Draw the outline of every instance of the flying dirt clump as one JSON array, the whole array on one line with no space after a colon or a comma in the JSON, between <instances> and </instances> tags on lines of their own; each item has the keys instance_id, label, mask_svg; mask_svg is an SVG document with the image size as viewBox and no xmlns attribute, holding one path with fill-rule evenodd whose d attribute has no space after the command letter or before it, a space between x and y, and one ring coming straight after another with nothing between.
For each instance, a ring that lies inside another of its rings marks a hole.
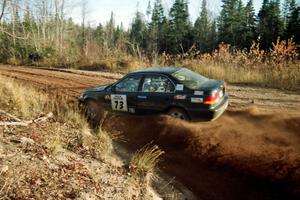
<instances>
[{"instance_id":1,"label":"flying dirt clump","mask_svg":"<svg viewBox=\"0 0 300 200\"><path fill-rule=\"evenodd\" d=\"M152 141L160 146L166 153L166 157L172 157L176 159L178 163L185 163L193 160L195 165L198 163L209 163L215 166L228 168L240 173L277 183L283 183L283 185L293 189L293 192L300 194L300 116L287 113L284 114L280 113L264 115L259 113L259 110L253 108L241 111L227 111L222 117L215 121L194 123L185 122L162 116L141 117L133 116L128 117L118 116L111 116L105 127L123 134L127 138L130 148L139 148Z\"/></svg>"}]
</instances>

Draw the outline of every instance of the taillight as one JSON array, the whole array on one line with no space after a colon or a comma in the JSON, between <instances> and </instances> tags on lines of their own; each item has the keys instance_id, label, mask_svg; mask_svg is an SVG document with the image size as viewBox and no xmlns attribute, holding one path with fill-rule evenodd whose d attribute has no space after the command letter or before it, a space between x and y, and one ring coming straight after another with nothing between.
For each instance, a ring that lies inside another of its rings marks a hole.
<instances>
[{"instance_id":1,"label":"taillight","mask_svg":"<svg viewBox=\"0 0 300 200\"><path fill-rule=\"evenodd\" d=\"M204 99L204 104L212 105L216 103L220 100L220 94L219 92L215 92L211 94Z\"/></svg>"}]
</instances>

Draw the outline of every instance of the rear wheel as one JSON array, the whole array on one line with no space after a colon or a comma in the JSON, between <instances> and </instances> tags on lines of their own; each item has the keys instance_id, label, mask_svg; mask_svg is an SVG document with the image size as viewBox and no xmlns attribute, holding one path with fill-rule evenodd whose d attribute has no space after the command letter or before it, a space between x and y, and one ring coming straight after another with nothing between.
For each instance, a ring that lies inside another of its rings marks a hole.
<instances>
[{"instance_id":1,"label":"rear wheel","mask_svg":"<svg viewBox=\"0 0 300 200\"><path fill-rule=\"evenodd\" d=\"M172 109L168 110L167 114L172 117L179 119L188 121L189 119L189 117L185 111L185 110L178 108L170 108Z\"/></svg>"},{"instance_id":2,"label":"rear wheel","mask_svg":"<svg viewBox=\"0 0 300 200\"><path fill-rule=\"evenodd\" d=\"M92 100L88 100L85 104L85 115L90 126L90 128L95 129L97 129L99 125L101 117L101 111L100 107L96 101Z\"/></svg>"}]
</instances>

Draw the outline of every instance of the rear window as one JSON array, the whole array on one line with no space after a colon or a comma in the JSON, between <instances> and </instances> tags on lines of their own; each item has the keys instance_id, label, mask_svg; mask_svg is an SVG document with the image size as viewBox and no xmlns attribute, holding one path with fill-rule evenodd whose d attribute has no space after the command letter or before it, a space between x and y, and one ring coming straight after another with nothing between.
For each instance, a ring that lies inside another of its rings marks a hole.
<instances>
[{"instance_id":1,"label":"rear window","mask_svg":"<svg viewBox=\"0 0 300 200\"><path fill-rule=\"evenodd\" d=\"M173 73L172 76L178 80L180 82L186 87L194 90L199 88L203 82L207 81L209 79L196 73L190 70L183 68Z\"/></svg>"}]
</instances>

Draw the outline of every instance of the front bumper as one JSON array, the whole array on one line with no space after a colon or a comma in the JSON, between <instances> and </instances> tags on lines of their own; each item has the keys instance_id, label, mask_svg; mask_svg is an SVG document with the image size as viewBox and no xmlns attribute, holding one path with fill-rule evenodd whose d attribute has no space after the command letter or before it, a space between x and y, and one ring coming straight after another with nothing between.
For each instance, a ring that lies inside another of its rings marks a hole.
<instances>
[{"instance_id":1,"label":"front bumper","mask_svg":"<svg viewBox=\"0 0 300 200\"><path fill-rule=\"evenodd\" d=\"M188 113L192 121L198 121L200 120L205 121L209 121L217 119L220 115L222 115L228 106L229 102L229 98L226 94L222 100L220 104L219 104L215 107L211 109L199 109L187 110Z\"/></svg>"}]
</instances>

